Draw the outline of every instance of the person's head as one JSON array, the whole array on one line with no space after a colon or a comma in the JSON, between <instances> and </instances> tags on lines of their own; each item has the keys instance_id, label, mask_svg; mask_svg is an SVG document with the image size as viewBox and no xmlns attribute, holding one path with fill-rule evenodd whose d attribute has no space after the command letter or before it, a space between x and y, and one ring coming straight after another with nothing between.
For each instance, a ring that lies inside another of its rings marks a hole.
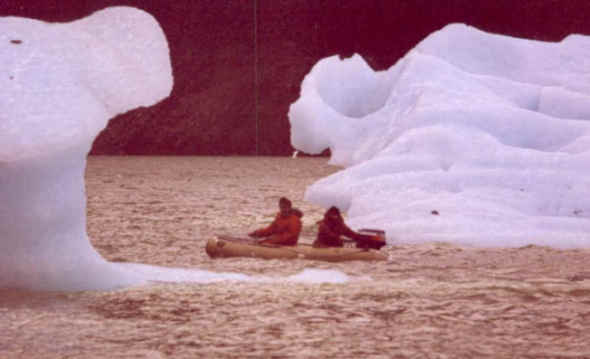
<instances>
[{"instance_id":1,"label":"person's head","mask_svg":"<svg viewBox=\"0 0 590 359\"><path fill-rule=\"evenodd\" d=\"M325 212L324 217L325 218L331 220L337 220L341 219L341 214L338 208L334 206L332 206Z\"/></svg>"},{"instance_id":2,"label":"person's head","mask_svg":"<svg viewBox=\"0 0 590 359\"><path fill-rule=\"evenodd\" d=\"M281 214L285 215L290 213L292 206L292 204L290 200L284 197L281 197L279 200L279 207Z\"/></svg>"}]
</instances>

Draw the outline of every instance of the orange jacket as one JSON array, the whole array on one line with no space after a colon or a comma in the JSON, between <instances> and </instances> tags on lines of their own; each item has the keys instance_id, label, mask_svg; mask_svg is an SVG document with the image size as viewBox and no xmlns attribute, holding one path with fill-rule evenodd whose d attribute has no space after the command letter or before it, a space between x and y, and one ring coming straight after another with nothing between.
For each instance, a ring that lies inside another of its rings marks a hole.
<instances>
[{"instance_id":1,"label":"orange jacket","mask_svg":"<svg viewBox=\"0 0 590 359\"><path fill-rule=\"evenodd\" d=\"M282 216L279 212L276 216L273 222L268 226L254 231L251 235L255 237L267 237L272 236L272 239L268 243L286 245L296 245L301 231L302 225L299 213L292 211L288 216Z\"/></svg>"}]
</instances>

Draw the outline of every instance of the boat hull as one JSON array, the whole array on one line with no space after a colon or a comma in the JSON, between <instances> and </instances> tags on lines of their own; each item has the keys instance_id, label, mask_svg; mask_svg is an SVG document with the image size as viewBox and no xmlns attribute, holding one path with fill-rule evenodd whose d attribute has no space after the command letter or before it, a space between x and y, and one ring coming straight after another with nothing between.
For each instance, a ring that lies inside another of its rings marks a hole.
<instances>
[{"instance_id":1,"label":"boat hull","mask_svg":"<svg viewBox=\"0 0 590 359\"><path fill-rule=\"evenodd\" d=\"M335 262L361 260L366 261L380 261L387 260L386 253L375 250L343 247L345 248L315 248L310 245L284 246L259 245L248 239L220 236L219 237L210 239L205 248L207 254L212 258L235 257L247 257L267 259L303 259Z\"/></svg>"}]
</instances>

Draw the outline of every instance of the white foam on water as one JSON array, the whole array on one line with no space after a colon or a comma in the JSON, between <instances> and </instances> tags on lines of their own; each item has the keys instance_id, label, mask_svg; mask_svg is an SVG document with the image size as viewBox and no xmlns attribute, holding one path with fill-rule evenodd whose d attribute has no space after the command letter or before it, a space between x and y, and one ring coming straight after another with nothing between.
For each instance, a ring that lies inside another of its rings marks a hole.
<instances>
[{"instance_id":1,"label":"white foam on water","mask_svg":"<svg viewBox=\"0 0 590 359\"><path fill-rule=\"evenodd\" d=\"M296 274L284 277L278 277L259 275L253 276L240 273L207 271L189 268L173 268L156 266L134 263L120 263L121 266L136 273L139 277L144 278L145 283L155 282L176 283L194 283L203 284L227 281L251 282L266 283L285 283L289 282L296 283L316 284L327 283L340 284L349 282L352 278L340 271L335 270L315 269L307 268ZM364 281L371 278L363 277Z\"/></svg>"},{"instance_id":2,"label":"white foam on water","mask_svg":"<svg viewBox=\"0 0 590 359\"><path fill-rule=\"evenodd\" d=\"M287 281L293 282L310 283L328 283L339 284L349 282L352 278L342 272L337 270L333 270L317 269L307 268L297 274L287 277Z\"/></svg>"}]
</instances>

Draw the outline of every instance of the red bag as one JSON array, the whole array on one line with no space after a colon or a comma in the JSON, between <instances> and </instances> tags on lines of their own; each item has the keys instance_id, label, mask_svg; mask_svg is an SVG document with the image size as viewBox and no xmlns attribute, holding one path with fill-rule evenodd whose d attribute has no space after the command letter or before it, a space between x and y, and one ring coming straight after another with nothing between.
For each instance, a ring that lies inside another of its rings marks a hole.
<instances>
[{"instance_id":1,"label":"red bag","mask_svg":"<svg viewBox=\"0 0 590 359\"><path fill-rule=\"evenodd\" d=\"M357 248L367 248L379 250L381 248L386 245L385 235L385 231L381 230L373 229L360 229L355 239Z\"/></svg>"}]
</instances>

